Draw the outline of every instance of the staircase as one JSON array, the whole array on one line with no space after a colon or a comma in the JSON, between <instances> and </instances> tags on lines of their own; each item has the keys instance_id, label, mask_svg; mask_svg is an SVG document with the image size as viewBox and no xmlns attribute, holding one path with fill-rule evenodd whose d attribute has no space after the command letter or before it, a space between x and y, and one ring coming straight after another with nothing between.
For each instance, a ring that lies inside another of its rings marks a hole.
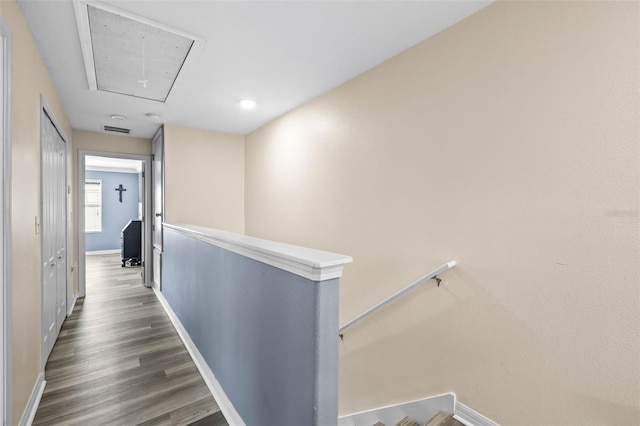
<instances>
[{"instance_id":1,"label":"staircase","mask_svg":"<svg viewBox=\"0 0 640 426\"><path fill-rule=\"evenodd\" d=\"M464 426L464 424L460 422L453 418L451 414L444 411L441 411L425 424L416 421L408 416L402 419L394 425L396 426ZM377 422L372 426L387 426L381 422Z\"/></svg>"},{"instance_id":2,"label":"staircase","mask_svg":"<svg viewBox=\"0 0 640 426\"><path fill-rule=\"evenodd\" d=\"M384 406L342 416L338 420L338 426L451 426L499 426L497 423L475 411L458 401L454 393L448 393L437 395L403 403Z\"/></svg>"}]
</instances>

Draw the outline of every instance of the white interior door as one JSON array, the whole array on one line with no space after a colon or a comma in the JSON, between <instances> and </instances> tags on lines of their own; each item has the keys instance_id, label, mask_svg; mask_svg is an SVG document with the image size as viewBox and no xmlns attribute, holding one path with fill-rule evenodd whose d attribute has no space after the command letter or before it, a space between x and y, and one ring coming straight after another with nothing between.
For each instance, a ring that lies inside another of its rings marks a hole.
<instances>
[{"instance_id":1,"label":"white interior door","mask_svg":"<svg viewBox=\"0 0 640 426\"><path fill-rule=\"evenodd\" d=\"M54 191L55 197L54 214L55 212L55 227L56 275L56 321L57 335L66 317L67 293L67 269L66 236L66 151L66 145L64 141L56 130L55 135L55 185Z\"/></svg>"},{"instance_id":2,"label":"white interior door","mask_svg":"<svg viewBox=\"0 0 640 426\"><path fill-rule=\"evenodd\" d=\"M152 222L153 262L153 273L152 275L154 284L157 288L161 288L162 227L164 211L163 188L163 128L160 128L153 140L152 173L153 203Z\"/></svg>"},{"instance_id":3,"label":"white interior door","mask_svg":"<svg viewBox=\"0 0 640 426\"><path fill-rule=\"evenodd\" d=\"M43 111L42 124L42 216L41 220L43 284L42 293L43 310L42 314L43 322L43 350L45 358L49 355L56 337L56 317L55 313L56 297L56 283L57 279L56 260L57 256L55 248L56 242L54 202L55 198L54 190L56 177L54 164L55 144L55 128L48 117Z\"/></svg>"},{"instance_id":4,"label":"white interior door","mask_svg":"<svg viewBox=\"0 0 640 426\"><path fill-rule=\"evenodd\" d=\"M43 326L42 333L43 355L46 360L52 349L66 314L66 173L65 169L66 161L66 150L65 143L48 116L43 110L42 121L42 215L41 222L43 283L42 284L42 316Z\"/></svg>"}]
</instances>

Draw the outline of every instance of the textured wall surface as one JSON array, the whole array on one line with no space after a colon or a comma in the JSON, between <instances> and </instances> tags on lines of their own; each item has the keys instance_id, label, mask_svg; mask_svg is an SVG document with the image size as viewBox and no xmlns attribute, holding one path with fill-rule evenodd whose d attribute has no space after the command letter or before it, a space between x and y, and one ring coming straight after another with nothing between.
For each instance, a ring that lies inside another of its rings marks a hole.
<instances>
[{"instance_id":1,"label":"textured wall surface","mask_svg":"<svg viewBox=\"0 0 640 426\"><path fill-rule=\"evenodd\" d=\"M86 251L94 251L120 249L122 228L131 220L138 219L139 185L139 175L135 173L103 172L99 171L87 171L84 177L88 179L98 179L102 181L102 232L85 234L86 243L85 247ZM126 190L122 194L122 202L120 202L118 194L115 190L121 183Z\"/></svg>"},{"instance_id":2,"label":"textured wall surface","mask_svg":"<svg viewBox=\"0 0 640 426\"><path fill-rule=\"evenodd\" d=\"M337 335L338 279L318 283L184 235L174 230L165 228L164 241L162 293L167 300L212 370L236 409L247 425L335 425L337 418Z\"/></svg>"},{"instance_id":3,"label":"textured wall surface","mask_svg":"<svg viewBox=\"0 0 640 426\"><path fill-rule=\"evenodd\" d=\"M41 296L40 235L35 233L35 218L40 215L40 95L45 99L70 143L72 129L21 12L14 0L2 0L0 10L2 18L12 34L12 82L11 86L12 106L11 116L12 170L12 332L11 350L13 379L11 392L13 421L16 425L21 416L41 370ZM68 249L72 242L68 239ZM71 153L68 148L68 160Z\"/></svg>"},{"instance_id":4,"label":"textured wall surface","mask_svg":"<svg viewBox=\"0 0 640 426\"><path fill-rule=\"evenodd\" d=\"M244 233L244 136L189 128L167 124L165 128L165 209L164 222L186 223L239 233Z\"/></svg>"},{"instance_id":5,"label":"textured wall surface","mask_svg":"<svg viewBox=\"0 0 640 426\"><path fill-rule=\"evenodd\" d=\"M246 232L250 235L352 255L354 260L340 283L342 324L447 260L457 260L459 266L442 276L443 286L428 285L347 331L340 345L340 414L344 414L455 390L461 402L505 425L545 424L618 425L640 423L640 193L640 72L640 2L498 2L332 91L304 105L246 137Z\"/></svg>"}]
</instances>

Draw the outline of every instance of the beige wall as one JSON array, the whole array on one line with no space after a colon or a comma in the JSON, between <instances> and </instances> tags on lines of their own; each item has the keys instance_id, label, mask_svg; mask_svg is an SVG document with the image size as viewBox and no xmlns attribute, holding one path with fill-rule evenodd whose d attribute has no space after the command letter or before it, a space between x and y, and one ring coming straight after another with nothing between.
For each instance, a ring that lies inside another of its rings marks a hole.
<instances>
[{"instance_id":1,"label":"beige wall","mask_svg":"<svg viewBox=\"0 0 640 426\"><path fill-rule=\"evenodd\" d=\"M443 276L442 288L430 284L346 332L340 347L340 410L342 414L454 391L462 402L503 424L580 424L640 424L639 145L639 3L579 2L497 3L385 63L250 134L246 139L246 234L352 255L356 261L347 267L341 286L341 319L343 323L445 261L456 260L460 265Z\"/></svg>"},{"instance_id":2,"label":"beige wall","mask_svg":"<svg viewBox=\"0 0 640 426\"><path fill-rule=\"evenodd\" d=\"M165 129L165 210L164 221L188 223L239 233L244 233L244 136L195 129L166 124Z\"/></svg>"},{"instance_id":3,"label":"beige wall","mask_svg":"<svg viewBox=\"0 0 640 426\"><path fill-rule=\"evenodd\" d=\"M11 393L13 422L18 423L41 370L41 291L40 236L35 233L35 217L40 215L40 95L42 94L67 137L72 137L70 124L18 6L14 1L2 0L2 18L12 32L12 184L12 342L12 376L13 380Z\"/></svg>"},{"instance_id":4,"label":"beige wall","mask_svg":"<svg viewBox=\"0 0 640 426\"><path fill-rule=\"evenodd\" d=\"M151 155L151 139L140 138L79 130L73 129L72 179L72 218L73 224L72 228L73 232L73 258L71 262L73 269L73 286L74 292L78 292L79 288L78 275L78 226L78 190L77 186L78 176L78 153L80 150L85 151L94 151L110 153L130 154L139 155Z\"/></svg>"}]
</instances>

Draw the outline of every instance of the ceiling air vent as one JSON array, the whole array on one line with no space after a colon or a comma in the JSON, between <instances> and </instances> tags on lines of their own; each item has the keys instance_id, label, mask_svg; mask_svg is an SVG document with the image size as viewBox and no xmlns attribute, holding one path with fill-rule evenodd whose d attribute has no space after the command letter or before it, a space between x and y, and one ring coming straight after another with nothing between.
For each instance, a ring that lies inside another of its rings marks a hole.
<instances>
[{"instance_id":1,"label":"ceiling air vent","mask_svg":"<svg viewBox=\"0 0 640 426\"><path fill-rule=\"evenodd\" d=\"M124 128L112 126L104 125L103 127L105 132L112 132L124 134L129 134L131 131L131 129Z\"/></svg>"}]
</instances>

